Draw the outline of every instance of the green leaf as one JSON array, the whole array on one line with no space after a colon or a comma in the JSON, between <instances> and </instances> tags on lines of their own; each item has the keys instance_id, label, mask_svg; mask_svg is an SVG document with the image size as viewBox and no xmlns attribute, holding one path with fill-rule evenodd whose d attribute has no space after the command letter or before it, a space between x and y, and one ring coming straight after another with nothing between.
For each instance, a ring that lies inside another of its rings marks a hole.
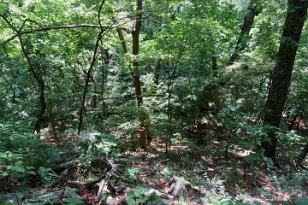
<instances>
[{"instance_id":1,"label":"green leaf","mask_svg":"<svg viewBox=\"0 0 308 205\"><path fill-rule=\"evenodd\" d=\"M9 175L8 172L1 172L0 175L1 177L5 177Z\"/></svg>"},{"instance_id":2,"label":"green leaf","mask_svg":"<svg viewBox=\"0 0 308 205\"><path fill-rule=\"evenodd\" d=\"M135 189L134 193L137 198L140 198L142 196L143 192L143 188L139 186L138 185Z\"/></svg>"},{"instance_id":3,"label":"green leaf","mask_svg":"<svg viewBox=\"0 0 308 205\"><path fill-rule=\"evenodd\" d=\"M131 198L126 198L126 203L129 205L136 205L135 200Z\"/></svg>"},{"instance_id":4,"label":"green leaf","mask_svg":"<svg viewBox=\"0 0 308 205\"><path fill-rule=\"evenodd\" d=\"M11 166L11 170L21 173L25 173L26 171L23 167L17 166Z\"/></svg>"}]
</instances>

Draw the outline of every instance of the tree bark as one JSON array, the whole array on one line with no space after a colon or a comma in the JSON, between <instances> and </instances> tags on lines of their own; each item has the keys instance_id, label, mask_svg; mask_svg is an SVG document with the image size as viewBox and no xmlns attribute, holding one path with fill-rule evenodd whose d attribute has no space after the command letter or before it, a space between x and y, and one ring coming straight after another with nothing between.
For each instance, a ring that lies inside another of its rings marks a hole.
<instances>
[{"instance_id":1,"label":"tree bark","mask_svg":"<svg viewBox=\"0 0 308 205\"><path fill-rule=\"evenodd\" d=\"M264 120L263 124L272 126L277 127L280 125L282 112L284 108L288 93L288 89L290 85L293 67L298 47L301 34L304 24L307 13L307 9L308 1L296 0L288 0L288 11L284 26L276 61L276 65L273 71L272 76L272 81L266 103L265 107ZM274 161L276 152L277 138L274 129L270 129L268 132L268 138L266 139L264 138L262 142L262 146L265 150L264 155L273 159Z\"/></svg>"},{"instance_id":2,"label":"tree bark","mask_svg":"<svg viewBox=\"0 0 308 205\"><path fill-rule=\"evenodd\" d=\"M242 23L240 34L238 39L236 45L235 49L229 60L228 65L232 65L238 59L240 52L244 50L246 46L247 41L246 37L248 37L254 21L255 15L256 17L259 13L258 9L256 7L256 0L251 0L248 9L248 13L245 15L243 25Z\"/></svg>"}]
</instances>

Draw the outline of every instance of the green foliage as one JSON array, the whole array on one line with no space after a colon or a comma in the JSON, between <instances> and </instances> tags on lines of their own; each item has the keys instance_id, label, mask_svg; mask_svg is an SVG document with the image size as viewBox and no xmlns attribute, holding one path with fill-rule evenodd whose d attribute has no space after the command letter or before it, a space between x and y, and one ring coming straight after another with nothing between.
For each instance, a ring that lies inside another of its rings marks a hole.
<instances>
[{"instance_id":1,"label":"green foliage","mask_svg":"<svg viewBox=\"0 0 308 205\"><path fill-rule=\"evenodd\" d=\"M161 202L161 199L157 196L156 192L151 192L150 194L146 195L146 189L142 188L144 187L137 186L133 191L128 192L126 197L126 201L128 205L145 204L147 204L152 205L157 204Z\"/></svg>"},{"instance_id":2,"label":"green foliage","mask_svg":"<svg viewBox=\"0 0 308 205\"><path fill-rule=\"evenodd\" d=\"M39 167L38 171L37 171L43 181L48 183L49 182L53 181L53 179L59 177L54 171L50 168Z\"/></svg>"},{"instance_id":3,"label":"green foliage","mask_svg":"<svg viewBox=\"0 0 308 205\"><path fill-rule=\"evenodd\" d=\"M140 169L136 167L132 167L130 168L126 168L124 172L124 174L128 179L133 180L137 180L137 175L140 171Z\"/></svg>"}]
</instances>

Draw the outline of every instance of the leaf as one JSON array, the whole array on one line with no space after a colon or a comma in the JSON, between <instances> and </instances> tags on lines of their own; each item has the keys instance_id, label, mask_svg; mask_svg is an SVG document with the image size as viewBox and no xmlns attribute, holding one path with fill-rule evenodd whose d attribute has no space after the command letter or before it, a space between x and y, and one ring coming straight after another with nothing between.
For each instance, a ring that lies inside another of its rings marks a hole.
<instances>
[{"instance_id":1,"label":"leaf","mask_svg":"<svg viewBox=\"0 0 308 205\"><path fill-rule=\"evenodd\" d=\"M7 172L1 172L0 175L1 177L5 177L9 175Z\"/></svg>"},{"instance_id":2,"label":"leaf","mask_svg":"<svg viewBox=\"0 0 308 205\"><path fill-rule=\"evenodd\" d=\"M143 192L143 188L139 186L138 185L135 189L134 193L137 198L140 198L141 197L143 193L141 192Z\"/></svg>"},{"instance_id":3,"label":"leaf","mask_svg":"<svg viewBox=\"0 0 308 205\"><path fill-rule=\"evenodd\" d=\"M135 205L135 199L134 201L135 195L133 191L129 191L126 196L126 201L128 205Z\"/></svg>"},{"instance_id":4,"label":"leaf","mask_svg":"<svg viewBox=\"0 0 308 205\"><path fill-rule=\"evenodd\" d=\"M36 175L36 172L32 171L27 171L26 173L30 175Z\"/></svg>"},{"instance_id":5,"label":"leaf","mask_svg":"<svg viewBox=\"0 0 308 205\"><path fill-rule=\"evenodd\" d=\"M134 202L136 201L131 198L126 198L126 203L129 205L135 205L136 203Z\"/></svg>"},{"instance_id":6,"label":"leaf","mask_svg":"<svg viewBox=\"0 0 308 205\"><path fill-rule=\"evenodd\" d=\"M25 173L26 171L23 167L17 166L12 166L11 169L17 172L21 173Z\"/></svg>"}]
</instances>

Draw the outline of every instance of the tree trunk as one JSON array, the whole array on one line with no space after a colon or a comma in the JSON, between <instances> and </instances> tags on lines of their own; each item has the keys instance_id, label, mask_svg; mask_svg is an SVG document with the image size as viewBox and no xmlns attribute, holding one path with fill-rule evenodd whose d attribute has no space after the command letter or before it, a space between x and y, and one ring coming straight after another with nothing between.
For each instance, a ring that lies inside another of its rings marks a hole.
<instances>
[{"instance_id":1,"label":"tree trunk","mask_svg":"<svg viewBox=\"0 0 308 205\"><path fill-rule=\"evenodd\" d=\"M100 92L101 97L102 107L102 116L101 114L103 121L107 112L105 100L105 93L106 93L105 89L105 85L108 78L108 68L111 58L112 57L108 54L108 50L103 50L105 49L101 48L102 66L102 75L101 94ZM105 56L104 54L105 52Z\"/></svg>"},{"instance_id":2,"label":"tree trunk","mask_svg":"<svg viewBox=\"0 0 308 205\"><path fill-rule=\"evenodd\" d=\"M104 33L106 30L107 29L102 26L100 17L103 6L105 2L105 0L102 0L98 11L98 22L100 26L101 29L99 33L96 41L92 59L88 70L87 71L84 89L82 95L81 103L81 107L79 113L78 136L81 132L82 131L84 115L86 108L86 97L88 90L90 79L92 75L97 58L97 54L99 50L99 46L100 42L103 37Z\"/></svg>"},{"instance_id":3,"label":"tree trunk","mask_svg":"<svg viewBox=\"0 0 308 205\"><path fill-rule=\"evenodd\" d=\"M140 43L139 41L142 22L142 0L136 0L136 10L135 23L134 28L132 32L132 62L130 68L132 77L133 85L135 90L135 94L137 102L137 105L139 109L143 106L143 98L142 93L140 76L139 69L139 63L138 54L139 56ZM147 139L146 138L146 130L148 126L145 122L143 118L144 117L140 115L140 109L139 112L139 124L140 122L138 133L140 147L145 148ZM118 36L121 42L122 47L124 53L128 53L128 49L122 30L118 29L117 30Z\"/></svg>"},{"instance_id":4,"label":"tree trunk","mask_svg":"<svg viewBox=\"0 0 308 205\"><path fill-rule=\"evenodd\" d=\"M277 127L280 125L282 112L287 98L288 90L289 86L296 54L301 34L304 24L307 12L308 1L296 0L288 0L288 11L284 26L281 40L279 50L277 56L276 65L273 71L272 76L272 82L270 87L268 96L265 108L264 120L263 124ZM277 142L277 138L273 129L268 131L268 139L263 139L262 146L265 150L264 155L273 159L275 159L275 155Z\"/></svg>"},{"instance_id":5,"label":"tree trunk","mask_svg":"<svg viewBox=\"0 0 308 205\"><path fill-rule=\"evenodd\" d=\"M246 46L247 40L246 38L248 37L254 21L255 15L256 17L259 13L258 9L256 7L256 0L251 0L248 9L248 13L245 15L243 25L242 25L239 37L237 41L235 49L229 60L228 65L232 65L238 59L240 52L244 50Z\"/></svg>"},{"instance_id":6,"label":"tree trunk","mask_svg":"<svg viewBox=\"0 0 308 205\"><path fill-rule=\"evenodd\" d=\"M132 48L132 53L133 57L132 62L132 68L133 85L135 89L135 91L137 102L138 108L141 108L143 104L143 100L142 93L140 76L139 71L139 63L138 54L139 56L140 43L139 41L141 28L142 20L142 0L136 0L136 9L135 26L132 32L133 43ZM143 117L144 116L139 116L140 126L138 134L139 136L139 143L142 148L146 148L146 135L145 131L146 127Z\"/></svg>"},{"instance_id":7,"label":"tree trunk","mask_svg":"<svg viewBox=\"0 0 308 205\"><path fill-rule=\"evenodd\" d=\"M36 66L32 63L28 50L27 50L23 40L21 37L22 36L18 36L20 43L22 51L27 61L29 68L30 73L33 75L37 82L39 90L40 96L39 98L40 102L40 110L34 129L36 132L40 132L42 122L45 122L47 117L46 115L47 113L47 106L45 94L45 82L43 77L41 73L35 69Z\"/></svg>"},{"instance_id":8,"label":"tree trunk","mask_svg":"<svg viewBox=\"0 0 308 205\"><path fill-rule=\"evenodd\" d=\"M213 54L211 57L212 65L212 69L213 77L217 77L218 75L218 67L217 60L217 56Z\"/></svg>"},{"instance_id":9,"label":"tree trunk","mask_svg":"<svg viewBox=\"0 0 308 205\"><path fill-rule=\"evenodd\" d=\"M154 83L157 87L159 84L160 73L161 67L161 61L159 58L156 65L155 64L154 73Z\"/></svg>"},{"instance_id":10,"label":"tree trunk","mask_svg":"<svg viewBox=\"0 0 308 205\"><path fill-rule=\"evenodd\" d=\"M297 164L302 167L303 167L302 163L306 156L308 152L308 141L305 146L299 156L297 160Z\"/></svg>"}]
</instances>

